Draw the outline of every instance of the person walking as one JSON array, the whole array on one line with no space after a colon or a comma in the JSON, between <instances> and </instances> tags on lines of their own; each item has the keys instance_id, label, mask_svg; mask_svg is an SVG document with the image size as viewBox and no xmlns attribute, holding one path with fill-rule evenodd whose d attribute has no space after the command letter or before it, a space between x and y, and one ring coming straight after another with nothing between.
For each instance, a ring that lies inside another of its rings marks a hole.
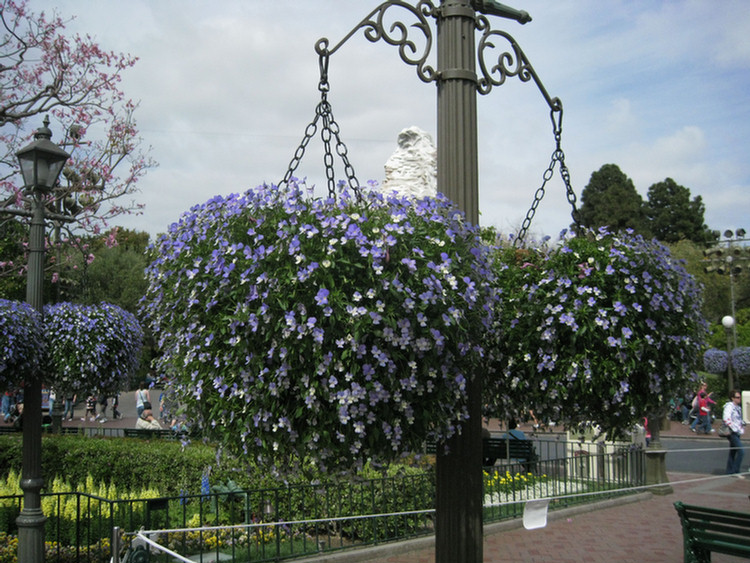
<instances>
[{"instance_id":1,"label":"person walking","mask_svg":"<svg viewBox=\"0 0 750 563\"><path fill-rule=\"evenodd\" d=\"M81 418L81 421L86 421L88 417L88 419L92 422L96 420L96 403L97 405L96 397L91 393L86 399L86 410L83 418Z\"/></svg>"},{"instance_id":2,"label":"person walking","mask_svg":"<svg viewBox=\"0 0 750 563\"><path fill-rule=\"evenodd\" d=\"M691 425L691 430L696 433L696 426L705 433L710 433L714 430L711 426L711 409L710 405L715 403L704 390L700 390L698 398L698 415Z\"/></svg>"},{"instance_id":3,"label":"person walking","mask_svg":"<svg viewBox=\"0 0 750 563\"><path fill-rule=\"evenodd\" d=\"M145 382L141 382L138 389L135 393L137 416L140 418L144 410L144 403L150 403L150 395Z\"/></svg>"},{"instance_id":4,"label":"person walking","mask_svg":"<svg viewBox=\"0 0 750 563\"><path fill-rule=\"evenodd\" d=\"M113 417L115 420L122 419L123 415L119 412L118 408L119 404L119 392L115 393L112 399L112 411Z\"/></svg>"},{"instance_id":5,"label":"person walking","mask_svg":"<svg viewBox=\"0 0 750 563\"><path fill-rule=\"evenodd\" d=\"M77 397L75 393L67 393L65 396L63 419L68 419L66 420L72 421L74 416L74 409Z\"/></svg>"},{"instance_id":6,"label":"person walking","mask_svg":"<svg viewBox=\"0 0 750 563\"><path fill-rule=\"evenodd\" d=\"M727 438L730 446L727 463L726 474L737 474L741 473L741 466L744 455L744 450L740 438L744 431L745 424L742 418L741 403L741 395L739 389L733 389L729 395L730 401L725 404L722 418L724 423L730 428L731 432Z\"/></svg>"},{"instance_id":7,"label":"person walking","mask_svg":"<svg viewBox=\"0 0 750 563\"><path fill-rule=\"evenodd\" d=\"M107 422L106 414L106 410L108 403L108 399L105 393L101 393L98 398L97 401L100 407L100 412L96 415L96 419L97 419L99 423L103 423Z\"/></svg>"}]
</instances>

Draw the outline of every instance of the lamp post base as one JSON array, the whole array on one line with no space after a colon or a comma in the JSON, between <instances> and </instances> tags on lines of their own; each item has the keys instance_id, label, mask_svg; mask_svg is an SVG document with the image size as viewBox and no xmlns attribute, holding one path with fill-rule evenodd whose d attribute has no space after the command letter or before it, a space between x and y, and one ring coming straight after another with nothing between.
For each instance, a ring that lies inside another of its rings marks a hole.
<instances>
[{"instance_id":1,"label":"lamp post base","mask_svg":"<svg viewBox=\"0 0 750 563\"><path fill-rule=\"evenodd\" d=\"M667 476L667 451L661 446L661 423L664 416L656 416L649 419L657 422L651 432L651 443L646 450L646 485L649 485L649 491L656 495L668 495L674 492Z\"/></svg>"},{"instance_id":2,"label":"lamp post base","mask_svg":"<svg viewBox=\"0 0 750 563\"><path fill-rule=\"evenodd\" d=\"M24 507L16 520L18 528L18 551L17 553L19 562L43 562L45 558L44 550L45 544L45 525L47 518L45 517L41 508L28 508Z\"/></svg>"}]
</instances>

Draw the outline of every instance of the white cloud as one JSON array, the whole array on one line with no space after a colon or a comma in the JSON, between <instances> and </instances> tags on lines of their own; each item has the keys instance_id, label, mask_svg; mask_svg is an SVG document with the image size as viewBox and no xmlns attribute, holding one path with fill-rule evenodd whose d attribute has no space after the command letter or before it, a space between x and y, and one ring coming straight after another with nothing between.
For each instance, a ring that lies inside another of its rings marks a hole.
<instances>
[{"instance_id":1,"label":"white cloud","mask_svg":"<svg viewBox=\"0 0 750 563\"><path fill-rule=\"evenodd\" d=\"M326 35L334 45L379 3L358 1L225 0L209 5L197 0L110 0L30 0L34 10L58 6L60 13L77 16L70 28L95 36L104 48L136 54L141 59L122 81L127 95L142 102L136 116L146 144L152 145L160 166L141 182L141 200L148 205L144 215L122 220L123 224L157 234L184 211L218 193L230 193L282 177L319 100L316 41ZM708 224L717 229L740 226L750 210L745 194L750 183L750 109L745 101L750 84L750 2L730 0L717 4L700 1L632 3L625 0L564 2L528 0L516 7L528 10L535 20L525 26L491 17L493 28L510 31L527 54L548 91L564 102L563 145L578 196L594 170L609 162L618 164L644 195L650 184L671 177L705 200ZM367 42L360 30L330 59L330 100L359 180L382 179L384 163L394 150L399 130L414 124L436 136L435 84L422 84L412 67L400 61L395 47ZM478 100L481 221L508 230L521 224L554 148L548 107L534 85L514 78ZM553 234L570 223L569 207L559 177L554 177L540 206L533 228ZM298 172L320 185L324 178L320 141L313 141Z\"/></svg>"}]
</instances>

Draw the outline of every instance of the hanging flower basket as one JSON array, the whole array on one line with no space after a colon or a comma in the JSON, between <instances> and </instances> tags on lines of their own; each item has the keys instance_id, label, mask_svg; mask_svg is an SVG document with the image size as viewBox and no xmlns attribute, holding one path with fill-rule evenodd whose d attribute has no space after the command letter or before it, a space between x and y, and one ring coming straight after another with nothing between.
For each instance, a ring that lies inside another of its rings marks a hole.
<instances>
[{"instance_id":1,"label":"hanging flower basket","mask_svg":"<svg viewBox=\"0 0 750 563\"><path fill-rule=\"evenodd\" d=\"M558 244L526 249L501 246L496 268L501 295L496 360L484 386L492 415L525 416L524 409L533 409L537 418L576 425L594 422L611 434L623 429L648 413L656 412L689 386L699 362L707 327L700 311L701 295L699 286L662 244L627 233L612 235L603 230L574 237L562 237Z\"/></svg>"},{"instance_id":2,"label":"hanging flower basket","mask_svg":"<svg viewBox=\"0 0 750 563\"><path fill-rule=\"evenodd\" d=\"M108 394L122 390L129 382L131 376L139 366L143 335L141 328L134 315L119 307L105 303L89 306L64 302L45 307L45 332L48 343L44 366L45 381L58 390L66 394L94 392Z\"/></svg>"},{"instance_id":3,"label":"hanging flower basket","mask_svg":"<svg viewBox=\"0 0 750 563\"><path fill-rule=\"evenodd\" d=\"M345 191L337 201L309 198L304 186L291 182L287 190L265 185L241 195L217 197L183 215L158 244L157 259L147 270L149 286L143 310L161 349L158 371L175 379L175 388L196 423L229 447L265 463L286 464L288 454L327 466L351 467L369 458L383 459L422 449L425 440L437 441L455 434L457 425L467 417L466 384L482 363L495 304L488 258L475 230L464 222L462 214L443 197L412 201L367 190L359 198Z\"/></svg>"},{"instance_id":4,"label":"hanging flower basket","mask_svg":"<svg viewBox=\"0 0 750 563\"><path fill-rule=\"evenodd\" d=\"M728 368L729 358L727 352L719 349L711 348L704 353L703 360L704 370L709 373L716 374L725 374Z\"/></svg>"},{"instance_id":5,"label":"hanging flower basket","mask_svg":"<svg viewBox=\"0 0 750 563\"><path fill-rule=\"evenodd\" d=\"M736 347L731 352L731 360L733 369L736 375L743 376L750 374L750 347Z\"/></svg>"},{"instance_id":6,"label":"hanging flower basket","mask_svg":"<svg viewBox=\"0 0 750 563\"><path fill-rule=\"evenodd\" d=\"M4 387L19 385L25 378L36 373L44 353L45 344L41 317L36 310L26 303L0 299L0 384Z\"/></svg>"}]
</instances>

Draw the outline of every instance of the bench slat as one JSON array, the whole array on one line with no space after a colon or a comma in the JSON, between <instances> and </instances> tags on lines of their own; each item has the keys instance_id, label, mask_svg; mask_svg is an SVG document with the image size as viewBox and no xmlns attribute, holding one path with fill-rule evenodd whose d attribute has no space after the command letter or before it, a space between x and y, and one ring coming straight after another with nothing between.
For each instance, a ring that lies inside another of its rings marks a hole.
<instances>
[{"instance_id":1,"label":"bench slat","mask_svg":"<svg viewBox=\"0 0 750 563\"><path fill-rule=\"evenodd\" d=\"M684 562L697 562L710 561L710 553L714 552L743 557L750 558L750 514L684 504L677 501L674 505L678 513L682 524L684 544Z\"/></svg>"},{"instance_id":2,"label":"bench slat","mask_svg":"<svg viewBox=\"0 0 750 563\"><path fill-rule=\"evenodd\" d=\"M730 532L722 533L707 533L701 530L692 530L691 537L694 538L702 543L708 543L712 542L719 543L724 543L729 542L750 552L750 539L747 538L747 534L750 533L750 529L744 528L746 529L734 529Z\"/></svg>"}]
</instances>

